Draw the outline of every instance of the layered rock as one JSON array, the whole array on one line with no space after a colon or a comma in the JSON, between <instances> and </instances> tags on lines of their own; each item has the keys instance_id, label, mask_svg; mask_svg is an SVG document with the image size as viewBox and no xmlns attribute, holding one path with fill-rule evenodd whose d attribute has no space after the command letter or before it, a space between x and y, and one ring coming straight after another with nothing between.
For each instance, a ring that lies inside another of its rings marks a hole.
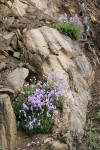
<instances>
[{"instance_id":1,"label":"layered rock","mask_svg":"<svg viewBox=\"0 0 100 150\"><path fill-rule=\"evenodd\" d=\"M13 110L11 103L10 97L6 94L2 95L0 95L0 147L1 145L3 149L6 150L10 150L15 146L17 133L16 120Z\"/></svg>"},{"instance_id":2,"label":"layered rock","mask_svg":"<svg viewBox=\"0 0 100 150\"><path fill-rule=\"evenodd\" d=\"M7 80L10 82L14 89L15 93L17 93L21 91L22 90L25 78L28 76L29 70L25 68L16 68L16 69L12 71L14 72L12 72L8 75Z\"/></svg>"},{"instance_id":3,"label":"layered rock","mask_svg":"<svg viewBox=\"0 0 100 150\"><path fill-rule=\"evenodd\" d=\"M52 150L60 149L65 150L69 147L67 145L69 143L71 150L74 137L74 134L78 136L84 134L84 128L86 119L86 115L87 107L88 102L91 98L89 90L89 86L93 83L94 76L94 72L91 65L89 61L80 48L78 43L72 40L66 36L62 35L55 29L44 26L45 24L50 25L51 22L55 21L58 17L58 12L62 6L61 4L61 0L25 0L1 0L0 3L0 52L0 93L5 95L0 95L0 144L5 150L11 149L14 145L16 137L16 123L15 118L11 104L9 96L11 95L15 98L17 94L21 91L24 83L25 78L27 77L29 72L26 68L27 68L36 74L40 77L44 74L46 75L50 72L53 76L56 73L61 73L64 80L68 86L68 90L64 94L63 113L60 124L56 119L55 124L58 128L54 128L54 135L52 140L48 140L43 144L50 145ZM21 54L24 55L27 51L29 59L28 63L24 64L23 62L19 63L21 58ZM64 3L64 8L69 9L70 14L74 12L74 8L70 9L68 5ZM92 21L96 22L96 18L91 17ZM95 60L95 53L92 52L94 56L93 57ZM5 81L9 84L6 86ZM12 63L14 65L12 68ZM4 93L7 93L6 96ZM10 55L11 57L9 60Z\"/></svg>"},{"instance_id":4,"label":"layered rock","mask_svg":"<svg viewBox=\"0 0 100 150\"><path fill-rule=\"evenodd\" d=\"M79 47L78 43L73 41L69 38L62 35L55 29L44 26L40 28L27 31L26 35L24 36L26 43L25 43L27 48L33 57L34 59L34 55L38 55L40 57L44 58L42 62L40 64L36 64L41 68L42 73L46 75L50 72L53 76L56 73L61 73L64 80L68 87L68 90L65 92L64 97L63 113L62 120L61 118L62 123L60 127L60 131L58 128L56 131L58 132L61 131L64 132L63 136L67 144L68 142L69 137L67 133L70 131L70 137L71 135L71 131L77 133L81 135L84 133L84 128L86 120L86 118L87 106L88 102L91 98L89 90L89 85L92 84L94 71L93 71L92 67L80 48Z\"/></svg>"},{"instance_id":5,"label":"layered rock","mask_svg":"<svg viewBox=\"0 0 100 150\"><path fill-rule=\"evenodd\" d=\"M28 6L27 4L23 3L19 0L14 0L14 3L12 5L12 12L17 16L22 16L26 14L26 12L25 11Z\"/></svg>"},{"instance_id":6,"label":"layered rock","mask_svg":"<svg viewBox=\"0 0 100 150\"><path fill-rule=\"evenodd\" d=\"M58 11L58 9L54 1L52 0L48 1L44 0L28 0L29 4L30 2L31 4L36 6L36 8L40 10L44 13L52 17L54 16L52 15ZM59 1L60 4L60 0L56 0ZM57 2L56 1L56 3L57 3Z\"/></svg>"},{"instance_id":7,"label":"layered rock","mask_svg":"<svg viewBox=\"0 0 100 150\"><path fill-rule=\"evenodd\" d=\"M8 85L10 86L6 87L2 85L0 87L0 147L1 145L4 150L10 150L14 148L16 143L17 131L16 116L15 118L14 110L13 110L11 101L16 97L18 93L22 90L25 78L27 77L29 72L28 69L24 68L20 67L22 68L17 68L10 73L8 75L5 80L10 84ZM9 98L12 97L11 99Z\"/></svg>"}]
</instances>

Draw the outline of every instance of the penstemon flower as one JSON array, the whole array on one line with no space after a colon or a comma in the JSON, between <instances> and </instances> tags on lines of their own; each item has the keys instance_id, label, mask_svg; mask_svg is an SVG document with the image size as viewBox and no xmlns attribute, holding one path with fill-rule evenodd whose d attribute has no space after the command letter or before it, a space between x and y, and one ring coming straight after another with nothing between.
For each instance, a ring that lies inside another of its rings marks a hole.
<instances>
[{"instance_id":1,"label":"penstemon flower","mask_svg":"<svg viewBox=\"0 0 100 150\"><path fill-rule=\"evenodd\" d=\"M50 74L48 74L47 80L48 81L44 83L39 81L40 82L33 84L35 85L30 85L24 86L24 91L22 92L21 93L17 99L13 104L15 112L18 122L20 122L19 126L26 132L35 133L40 133L38 132L45 133L51 132L54 124L54 114L56 113L60 114L61 111L58 109L62 109L63 97L63 90L67 90L67 87L65 83L61 78L62 77L61 74L57 73L54 77ZM29 94L30 92L30 96Z\"/></svg>"},{"instance_id":2,"label":"penstemon flower","mask_svg":"<svg viewBox=\"0 0 100 150\"><path fill-rule=\"evenodd\" d=\"M81 21L80 20L77 14L75 14L71 17L70 17L69 21L74 24L78 27L82 27Z\"/></svg>"},{"instance_id":3,"label":"penstemon flower","mask_svg":"<svg viewBox=\"0 0 100 150\"><path fill-rule=\"evenodd\" d=\"M67 16L67 14L65 12L63 15L62 13L59 17L59 22L67 22L68 21Z\"/></svg>"}]
</instances>

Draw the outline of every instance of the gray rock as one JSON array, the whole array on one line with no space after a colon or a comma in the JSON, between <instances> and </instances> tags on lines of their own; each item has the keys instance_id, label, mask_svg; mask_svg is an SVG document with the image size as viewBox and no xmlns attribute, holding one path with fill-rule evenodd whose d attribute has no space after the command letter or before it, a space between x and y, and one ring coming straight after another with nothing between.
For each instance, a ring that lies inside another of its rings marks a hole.
<instances>
[{"instance_id":1,"label":"gray rock","mask_svg":"<svg viewBox=\"0 0 100 150\"><path fill-rule=\"evenodd\" d=\"M17 133L16 120L13 110L9 96L7 94L1 95L0 96L0 147L1 145L4 150L8 150L12 149L15 145Z\"/></svg>"},{"instance_id":2,"label":"gray rock","mask_svg":"<svg viewBox=\"0 0 100 150\"><path fill-rule=\"evenodd\" d=\"M94 76L94 72L90 63L84 54L83 55L75 57L74 60L76 63L76 64L78 67L83 77L88 81L88 82L90 86L93 82Z\"/></svg>"},{"instance_id":3,"label":"gray rock","mask_svg":"<svg viewBox=\"0 0 100 150\"><path fill-rule=\"evenodd\" d=\"M0 85L0 89L3 88L3 85Z\"/></svg>"},{"instance_id":4,"label":"gray rock","mask_svg":"<svg viewBox=\"0 0 100 150\"><path fill-rule=\"evenodd\" d=\"M35 53L39 52L41 56L45 58L48 57L48 56L50 52L48 48L47 42L46 41L43 35L40 31L39 29L33 29L29 31L28 31L26 35L27 40L26 45L26 47L31 49L31 53L33 50L33 54L35 51Z\"/></svg>"},{"instance_id":5,"label":"gray rock","mask_svg":"<svg viewBox=\"0 0 100 150\"><path fill-rule=\"evenodd\" d=\"M34 29L27 31L26 36L24 37L26 41L25 44L28 49L32 52L35 53L39 52L44 58L49 57L47 56L51 53L50 52L55 55L59 55L59 51L61 51L67 55L67 57L72 58L74 55L82 53L81 52L81 51L77 43L73 42L72 41L71 39L66 36L66 37L63 36L55 29L44 26L45 27L37 28L39 29Z\"/></svg>"},{"instance_id":6,"label":"gray rock","mask_svg":"<svg viewBox=\"0 0 100 150\"><path fill-rule=\"evenodd\" d=\"M14 90L7 88L1 88L0 91L0 93L5 93L10 94L14 94Z\"/></svg>"},{"instance_id":7,"label":"gray rock","mask_svg":"<svg viewBox=\"0 0 100 150\"><path fill-rule=\"evenodd\" d=\"M1 0L0 2L3 3L5 2L5 0Z\"/></svg>"},{"instance_id":8,"label":"gray rock","mask_svg":"<svg viewBox=\"0 0 100 150\"><path fill-rule=\"evenodd\" d=\"M34 14L35 10L33 7L28 7L27 12L30 14Z\"/></svg>"},{"instance_id":9,"label":"gray rock","mask_svg":"<svg viewBox=\"0 0 100 150\"><path fill-rule=\"evenodd\" d=\"M5 35L4 38L7 45L9 46L13 37L15 34L16 33L12 32L10 33Z\"/></svg>"},{"instance_id":10,"label":"gray rock","mask_svg":"<svg viewBox=\"0 0 100 150\"><path fill-rule=\"evenodd\" d=\"M12 6L12 2L11 1L7 1L6 4L10 9Z\"/></svg>"},{"instance_id":11,"label":"gray rock","mask_svg":"<svg viewBox=\"0 0 100 150\"><path fill-rule=\"evenodd\" d=\"M9 17L7 20L7 26L8 28L11 27L14 22L15 18L13 17Z\"/></svg>"},{"instance_id":12,"label":"gray rock","mask_svg":"<svg viewBox=\"0 0 100 150\"><path fill-rule=\"evenodd\" d=\"M20 58L20 53L18 52L14 52L13 54L13 58L14 57L18 59Z\"/></svg>"},{"instance_id":13,"label":"gray rock","mask_svg":"<svg viewBox=\"0 0 100 150\"><path fill-rule=\"evenodd\" d=\"M50 145L50 150L67 150L68 148L67 144L61 143L60 141L56 141L52 138L50 137L44 140L44 145L45 143L46 147L49 147Z\"/></svg>"},{"instance_id":14,"label":"gray rock","mask_svg":"<svg viewBox=\"0 0 100 150\"><path fill-rule=\"evenodd\" d=\"M10 55L6 52L7 51L2 50L0 50L0 53L6 57Z\"/></svg>"},{"instance_id":15,"label":"gray rock","mask_svg":"<svg viewBox=\"0 0 100 150\"><path fill-rule=\"evenodd\" d=\"M10 13L11 15L11 9L9 9L6 5L2 4L0 4L0 9L3 15L3 18L5 15L5 17L9 16Z\"/></svg>"},{"instance_id":16,"label":"gray rock","mask_svg":"<svg viewBox=\"0 0 100 150\"><path fill-rule=\"evenodd\" d=\"M14 70L8 75L7 80L11 83L14 88L14 92L17 93L15 92L20 92L22 90L25 78L28 76L29 70L25 68L18 68Z\"/></svg>"},{"instance_id":17,"label":"gray rock","mask_svg":"<svg viewBox=\"0 0 100 150\"><path fill-rule=\"evenodd\" d=\"M52 141L51 144L51 150L67 150L68 149L68 145L66 144L64 144L58 141Z\"/></svg>"},{"instance_id":18,"label":"gray rock","mask_svg":"<svg viewBox=\"0 0 100 150\"><path fill-rule=\"evenodd\" d=\"M33 68L35 67L33 67L28 63L27 63L23 66L25 67L31 72L36 73L36 70Z\"/></svg>"},{"instance_id":19,"label":"gray rock","mask_svg":"<svg viewBox=\"0 0 100 150\"><path fill-rule=\"evenodd\" d=\"M13 48L10 46L6 48L6 50L9 54L10 51L13 55L14 52Z\"/></svg>"},{"instance_id":20,"label":"gray rock","mask_svg":"<svg viewBox=\"0 0 100 150\"><path fill-rule=\"evenodd\" d=\"M25 10L28 6L20 1L19 0L15 0L13 4L12 5L12 9L13 13L17 16L22 16L26 14Z\"/></svg>"},{"instance_id":21,"label":"gray rock","mask_svg":"<svg viewBox=\"0 0 100 150\"><path fill-rule=\"evenodd\" d=\"M58 55L60 50L61 50L61 46L60 45L54 36L50 29L51 28L49 28L45 26L46 27L42 27L40 30L44 36L46 41L48 44L51 52L54 54Z\"/></svg>"},{"instance_id":22,"label":"gray rock","mask_svg":"<svg viewBox=\"0 0 100 150\"><path fill-rule=\"evenodd\" d=\"M34 0L28 0L32 6L35 6L36 8L37 9L43 12L42 13L42 14L46 14L51 17L53 18L53 17L58 11L57 7L56 6L54 1L53 0L51 4L51 1L41 0L43 1L39 0L38 1L36 0L32 1Z\"/></svg>"},{"instance_id":23,"label":"gray rock","mask_svg":"<svg viewBox=\"0 0 100 150\"><path fill-rule=\"evenodd\" d=\"M15 35L11 41L11 44L14 50L17 50L17 36Z\"/></svg>"},{"instance_id":24,"label":"gray rock","mask_svg":"<svg viewBox=\"0 0 100 150\"><path fill-rule=\"evenodd\" d=\"M88 82L87 83L87 79L93 81L93 76L91 76L93 72L92 66L91 65L88 60L85 56L80 48L78 43L73 41L68 37L61 34L55 29L44 26L40 28L36 29L32 29L26 32L24 37L26 41L25 44L29 52L30 53L29 58L36 63L39 69L40 73L46 75L50 72L54 77L55 73L60 73L68 88L68 90L64 91L63 113L62 119L60 124L56 130L55 128L55 132L58 131L62 130L63 131L63 135L68 131L76 131L77 133L82 135L84 132L84 128L86 120L87 105L89 100L91 99ZM69 144L70 142L70 147L71 147L73 139L71 135L67 134L63 140L68 141ZM43 56L42 63L41 61L37 62L35 58L33 60L33 57L38 56L41 57L41 55ZM56 141L52 147L52 149L60 149L56 146L60 143L56 144ZM31 52L35 55L32 56ZM55 120L56 126L57 124Z\"/></svg>"},{"instance_id":25,"label":"gray rock","mask_svg":"<svg viewBox=\"0 0 100 150\"><path fill-rule=\"evenodd\" d=\"M6 46L4 42L0 41L0 52L3 51L7 50L6 49Z\"/></svg>"},{"instance_id":26,"label":"gray rock","mask_svg":"<svg viewBox=\"0 0 100 150\"><path fill-rule=\"evenodd\" d=\"M3 70L6 66L7 65L3 62L1 63L0 64L0 70Z\"/></svg>"}]
</instances>

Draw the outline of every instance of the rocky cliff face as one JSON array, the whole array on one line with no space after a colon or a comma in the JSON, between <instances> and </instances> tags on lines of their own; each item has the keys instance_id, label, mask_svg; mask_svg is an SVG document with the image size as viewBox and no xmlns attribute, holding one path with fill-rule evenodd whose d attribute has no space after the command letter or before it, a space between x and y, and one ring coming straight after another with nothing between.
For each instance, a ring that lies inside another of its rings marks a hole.
<instances>
[{"instance_id":1,"label":"rocky cliff face","mask_svg":"<svg viewBox=\"0 0 100 150\"><path fill-rule=\"evenodd\" d=\"M26 78L35 75L40 79L45 75L49 73L53 75L56 73L61 73L63 78L67 85L69 90L65 92L64 98L62 122L59 125L57 121L56 123L57 128L53 132L52 138L45 139L43 145L51 145L51 150L65 150L69 144L71 150L73 149L73 145L75 137L74 135L76 135L78 139L82 137L86 120L87 106L88 102L91 98L89 87L90 87L94 80L94 71L93 66L97 66L99 63L99 53L98 55L99 42L95 47L94 43L98 36L97 30L93 31L91 29L92 36L88 39L79 43L71 40L69 37L60 34L57 30L52 27L52 23L56 20L60 13L65 11L71 14L76 12L81 14L81 6L77 1L75 2L56 0L58 1L48 0L14 0L10 1L6 0L1 0L0 3L0 54L0 144L4 150L9 150L15 146L17 134L16 120L14 114L11 103L15 99L18 94L22 90L24 82ZM95 7L92 1L89 6L87 5L89 10L87 14L91 20L90 24L91 28L95 26L93 22L96 22L97 28L99 23L96 19L97 15L99 16L98 9L100 9ZM91 11L91 7L93 7L97 13ZM88 54L83 53L86 49ZM77 12L79 8L80 12ZM87 57L91 56L90 59ZM87 4L89 4L88 0Z\"/></svg>"}]
</instances>

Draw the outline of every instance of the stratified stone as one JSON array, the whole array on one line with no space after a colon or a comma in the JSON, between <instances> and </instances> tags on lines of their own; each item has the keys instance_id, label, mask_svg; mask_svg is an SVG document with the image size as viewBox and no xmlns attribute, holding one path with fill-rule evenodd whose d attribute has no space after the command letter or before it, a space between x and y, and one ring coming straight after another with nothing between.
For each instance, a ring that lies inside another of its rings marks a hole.
<instances>
[{"instance_id":1,"label":"stratified stone","mask_svg":"<svg viewBox=\"0 0 100 150\"><path fill-rule=\"evenodd\" d=\"M24 82L25 78L28 76L29 70L25 68L18 68L14 70L8 75L7 79L12 85L14 89L15 93L20 92L22 89Z\"/></svg>"},{"instance_id":2,"label":"stratified stone","mask_svg":"<svg viewBox=\"0 0 100 150\"><path fill-rule=\"evenodd\" d=\"M53 17L58 11L57 7L56 6L54 1L52 0L48 1L44 0L28 0L28 3L29 1L31 5L35 5L37 7L35 8L41 11L42 11L43 14L47 14L47 15L52 17L53 19Z\"/></svg>"},{"instance_id":3,"label":"stratified stone","mask_svg":"<svg viewBox=\"0 0 100 150\"><path fill-rule=\"evenodd\" d=\"M0 70L3 70L6 66L7 65L3 62L1 63L0 64Z\"/></svg>"},{"instance_id":4,"label":"stratified stone","mask_svg":"<svg viewBox=\"0 0 100 150\"><path fill-rule=\"evenodd\" d=\"M93 77L94 79L93 75L94 77L94 72L92 67L89 61L84 54L83 55L75 57L74 60L75 61L77 66L81 73L84 78L88 81L88 82L90 86L93 82Z\"/></svg>"},{"instance_id":5,"label":"stratified stone","mask_svg":"<svg viewBox=\"0 0 100 150\"><path fill-rule=\"evenodd\" d=\"M15 34L16 33L12 32L10 33L5 35L4 38L7 45L8 46L9 46L12 39Z\"/></svg>"},{"instance_id":6,"label":"stratified stone","mask_svg":"<svg viewBox=\"0 0 100 150\"><path fill-rule=\"evenodd\" d=\"M93 71L92 67L90 64L88 60L80 48L78 43L73 41L68 37L61 34L55 29L44 26L40 28L36 29L29 30L24 37L26 41L25 44L29 52L30 52L42 58L41 55L41 52L44 59L42 59L41 63L38 63L34 58L34 64L36 63L39 69L41 74L47 75L49 73L54 76L56 73L60 73L67 86L66 90L64 91L63 110L61 120L61 122L59 126L57 126L57 121L56 124L57 128L53 130L56 132L62 131L63 133L63 140L70 145L71 150L72 149L73 141L73 136L70 134L74 132L81 136L84 132L84 128L86 120L87 105L89 100L91 99L89 88L88 81L93 81L93 74L92 77ZM55 142L51 144L52 146L52 150L61 149L66 148L66 144L61 146L61 142L59 147L56 147L60 144L59 143L54 141Z\"/></svg>"},{"instance_id":7,"label":"stratified stone","mask_svg":"<svg viewBox=\"0 0 100 150\"><path fill-rule=\"evenodd\" d=\"M40 29L33 29L29 31L28 30L26 37L27 38L26 41L26 46L29 50L31 47L31 53L33 49L33 53L34 52L38 53L38 51L40 55L45 58L48 57L48 56L50 52L48 48L48 46L44 37L40 31L38 30Z\"/></svg>"},{"instance_id":8,"label":"stratified stone","mask_svg":"<svg viewBox=\"0 0 100 150\"><path fill-rule=\"evenodd\" d=\"M24 4L18 0L14 0L14 3L12 5L12 9L13 13L17 16L22 16L26 14L25 10L28 6L25 4Z\"/></svg>"},{"instance_id":9,"label":"stratified stone","mask_svg":"<svg viewBox=\"0 0 100 150\"><path fill-rule=\"evenodd\" d=\"M17 131L16 122L16 118L14 114L10 99L8 95L6 94L2 95L0 95L0 147L1 145L3 149L6 150L10 150L15 146Z\"/></svg>"},{"instance_id":10,"label":"stratified stone","mask_svg":"<svg viewBox=\"0 0 100 150\"><path fill-rule=\"evenodd\" d=\"M13 54L13 58L14 57L18 59L20 58L20 53L18 52L14 52Z\"/></svg>"},{"instance_id":11,"label":"stratified stone","mask_svg":"<svg viewBox=\"0 0 100 150\"><path fill-rule=\"evenodd\" d=\"M10 94L14 94L14 90L7 88L0 88L0 93L5 93Z\"/></svg>"}]
</instances>

